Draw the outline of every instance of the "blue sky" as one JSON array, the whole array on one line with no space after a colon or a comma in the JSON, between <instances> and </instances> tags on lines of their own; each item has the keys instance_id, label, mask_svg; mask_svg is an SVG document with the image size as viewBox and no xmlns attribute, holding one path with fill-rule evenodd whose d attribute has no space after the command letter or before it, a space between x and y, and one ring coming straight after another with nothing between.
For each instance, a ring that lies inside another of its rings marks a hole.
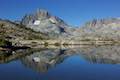
<instances>
[{"instance_id":1,"label":"blue sky","mask_svg":"<svg viewBox=\"0 0 120 80\"><path fill-rule=\"evenodd\" d=\"M48 10L51 14L55 15L61 18L66 22L69 24L77 26L82 24L86 22L87 21L91 20L95 18L105 18L116 17L120 17L120 0L0 0L0 18L14 20L20 20L25 14L30 13L35 11L39 8Z\"/></svg>"}]
</instances>

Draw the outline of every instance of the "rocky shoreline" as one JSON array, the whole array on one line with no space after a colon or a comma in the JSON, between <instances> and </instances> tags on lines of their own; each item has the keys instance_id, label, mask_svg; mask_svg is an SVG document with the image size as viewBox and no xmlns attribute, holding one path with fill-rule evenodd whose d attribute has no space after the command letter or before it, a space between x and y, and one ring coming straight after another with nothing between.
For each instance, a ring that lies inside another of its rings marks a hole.
<instances>
[{"instance_id":1,"label":"rocky shoreline","mask_svg":"<svg viewBox=\"0 0 120 80\"><path fill-rule=\"evenodd\" d=\"M119 45L120 43L120 41L82 41L78 40L80 41L76 40L78 41L72 40L20 40L18 41L14 41L10 42L12 43L12 46L2 46L1 45L0 50L13 50L20 49L35 48L47 47L51 48L49 47L53 48L51 47L64 46L74 46L89 45L93 45L91 46L96 45L96 46L99 45L97 46L102 45Z\"/></svg>"},{"instance_id":2,"label":"rocky shoreline","mask_svg":"<svg viewBox=\"0 0 120 80\"><path fill-rule=\"evenodd\" d=\"M42 45L46 46L53 45L57 46L66 45L119 45L120 43L120 41L109 41L111 40L104 41L100 40L102 41L98 40L100 41L90 41L76 40L21 40L17 41L13 41L13 45L20 46L25 46L33 48L36 48Z\"/></svg>"}]
</instances>

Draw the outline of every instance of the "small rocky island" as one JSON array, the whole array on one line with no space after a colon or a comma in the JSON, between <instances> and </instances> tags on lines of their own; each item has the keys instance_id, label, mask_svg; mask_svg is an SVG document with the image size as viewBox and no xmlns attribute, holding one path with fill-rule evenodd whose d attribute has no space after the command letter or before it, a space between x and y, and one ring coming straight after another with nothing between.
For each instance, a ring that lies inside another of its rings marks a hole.
<instances>
[{"instance_id":1,"label":"small rocky island","mask_svg":"<svg viewBox=\"0 0 120 80\"><path fill-rule=\"evenodd\" d=\"M119 44L120 36L120 18L116 18L100 19L95 19L91 21L87 22L82 26L78 27L74 27L68 24L58 17L51 15L48 11L39 9L34 13L28 14L24 16L21 20L22 21L13 21L0 19L0 47L7 46L24 46L33 47L31 48L41 45L46 45L44 46L51 45L76 45L85 44L94 45L113 44Z\"/></svg>"}]
</instances>

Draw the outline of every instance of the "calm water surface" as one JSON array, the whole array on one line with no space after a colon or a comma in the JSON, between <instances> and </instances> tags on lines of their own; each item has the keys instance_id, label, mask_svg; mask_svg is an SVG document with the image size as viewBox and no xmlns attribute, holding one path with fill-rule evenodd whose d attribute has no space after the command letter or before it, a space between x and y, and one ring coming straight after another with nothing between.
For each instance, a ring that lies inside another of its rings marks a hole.
<instances>
[{"instance_id":1,"label":"calm water surface","mask_svg":"<svg viewBox=\"0 0 120 80\"><path fill-rule=\"evenodd\" d=\"M5 52L1 51L0 54L0 80L120 80L120 64L119 66L120 60L120 47L118 46L85 46L87 47L71 48L67 48L61 49L63 48L53 49L32 49L26 50L8 51Z\"/></svg>"}]
</instances>

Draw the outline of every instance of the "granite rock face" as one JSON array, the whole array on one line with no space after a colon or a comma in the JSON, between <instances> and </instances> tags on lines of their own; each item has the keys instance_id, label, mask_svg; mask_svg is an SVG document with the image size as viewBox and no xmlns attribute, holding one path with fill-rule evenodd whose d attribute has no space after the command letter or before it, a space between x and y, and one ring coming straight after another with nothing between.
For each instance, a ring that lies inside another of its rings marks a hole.
<instances>
[{"instance_id":1,"label":"granite rock face","mask_svg":"<svg viewBox=\"0 0 120 80\"><path fill-rule=\"evenodd\" d=\"M37 10L37 12L33 14L27 15L23 18L21 23L23 24L21 25L24 25L28 28L30 28L37 32L41 32L45 34L46 34L50 35L48 36L52 38L57 38L63 36L61 37L65 36L63 37L69 36L71 32L69 28L69 25L68 25L61 19L55 16L53 16L46 11L44 10Z\"/></svg>"},{"instance_id":2,"label":"granite rock face","mask_svg":"<svg viewBox=\"0 0 120 80\"><path fill-rule=\"evenodd\" d=\"M47 38L45 34L39 33L36 32L31 29L25 27L25 26L18 24L17 24L14 22L12 22L8 20L2 20L1 18L0 23L0 39L15 40L15 39L20 40L26 40L39 39L43 39Z\"/></svg>"},{"instance_id":3,"label":"granite rock face","mask_svg":"<svg viewBox=\"0 0 120 80\"><path fill-rule=\"evenodd\" d=\"M82 26L78 27L79 28L72 27L67 24L61 19L57 17L52 15L46 11L44 10L37 10L37 12L33 14L27 15L23 18L21 23L27 27L28 28L30 28L37 32L42 32L40 33L49 34L47 35L51 38L59 39L57 38L61 39L82 40L114 40L112 39L116 40L119 40L120 38L120 18L115 18L101 19L99 20L95 19L86 23Z\"/></svg>"},{"instance_id":4,"label":"granite rock face","mask_svg":"<svg viewBox=\"0 0 120 80\"><path fill-rule=\"evenodd\" d=\"M72 27L66 23L61 19L58 17L51 15L48 11L39 9L35 12L36 13L30 14L25 15L21 21L12 22L7 20L4 20L0 19L0 25L2 25L2 27L0 26L1 27L0 32L0 37L11 37L15 39L17 38L21 39L46 39L65 40L63 39L72 40L120 40L120 18L116 18L100 19L95 19L86 23L82 26L75 28L77 27ZM3 25L1 24L5 24Z\"/></svg>"},{"instance_id":5,"label":"granite rock face","mask_svg":"<svg viewBox=\"0 0 120 80\"><path fill-rule=\"evenodd\" d=\"M81 39L96 40L119 40L120 38L120 19L118 18L111 18L107 19L103 19L99 20L95 19L92 21L88 22L84 25L78 29L72 34L74 34L74 38L77 39Z\"/></svg>"}]
</instances>

